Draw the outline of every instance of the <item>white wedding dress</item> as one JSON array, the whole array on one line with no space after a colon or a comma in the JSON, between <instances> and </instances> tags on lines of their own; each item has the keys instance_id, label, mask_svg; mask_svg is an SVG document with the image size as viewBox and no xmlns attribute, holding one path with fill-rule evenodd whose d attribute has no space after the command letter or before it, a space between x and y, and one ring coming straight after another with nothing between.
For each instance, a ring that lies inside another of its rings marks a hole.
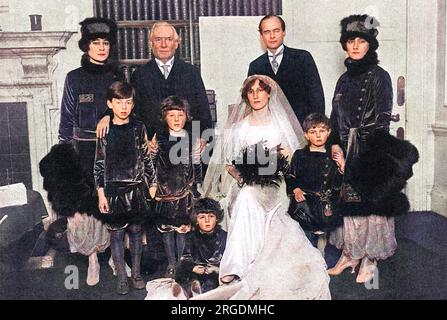
<instances>
[{"instance_id":1,"label":"white wedding dress","mask_svg":"<svg viewBox=\"0 0 447 320\"><path fill-rule=\"evenodd\" d=\"M241 188L234 183L225 200L229 205L229 212L230 216L228 230L227 246L220 267L220 278L226 275L236 275L240 277L241 281L230 285L222 286L194 299L234 299L238 300L257 299L269 300L314 299L330 299L329 280L324 259L319 251L311 245L298 223L287 214L288 200L284 183L279 187L272 186L264 187L257 185L246 185ZM280 144L283 140L278 129L272 124L265 126L251 126L246 118L235 125L233 132L233 138L236 148L243 148L265 140L265 147L271 148Z\"/></svg>"}]
</instances>

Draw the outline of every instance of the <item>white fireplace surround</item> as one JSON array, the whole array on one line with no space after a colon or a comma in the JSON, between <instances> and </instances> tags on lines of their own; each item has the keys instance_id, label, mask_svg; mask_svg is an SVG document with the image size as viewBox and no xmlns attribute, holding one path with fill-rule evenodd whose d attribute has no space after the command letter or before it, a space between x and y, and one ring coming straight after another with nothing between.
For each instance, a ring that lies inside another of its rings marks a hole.
<instances>
[{"instance_id":1,"label":"white fireplace surround","mask_svg":"<svg viewBox=\"0 0 447 320\"><path fill-rule=\"evenodd\" d=\"M52 145L57 142L53 139L54 134L52 131L55 121L59 121L59 109L56 105L56 94L52 76L56 66L53 60L53 56L66 47L67 42L74 33L65 31L59 32L42 32L0 32L0 103L10 103L19 102L26 103L27 109L32 182L33 189L45 195L39 170L39 162L48 152Z\"/></svg>"}]
</instances>

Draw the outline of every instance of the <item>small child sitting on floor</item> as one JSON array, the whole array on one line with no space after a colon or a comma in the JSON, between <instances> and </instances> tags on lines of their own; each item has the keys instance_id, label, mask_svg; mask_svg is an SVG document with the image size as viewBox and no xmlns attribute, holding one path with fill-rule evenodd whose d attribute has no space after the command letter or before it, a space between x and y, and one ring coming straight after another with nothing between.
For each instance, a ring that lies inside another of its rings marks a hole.
<instances>
[{"instance_id":1,"label":"small child sitting on floor","mask_svg":"<svg viewBox=\"0 0 447 320\"><path fill-rule=\"evenodd\" d=\"M191 289L197 293L203 293L219 287L219 267L226 245L227 232L221 229L218 223L222 221L223 217L223 211L218 202L209 198L204 198L196 201L191 214L191 219L195 229L189 235L184 254L177 267L176 277L176 281L184 287L190 293Z\"/></svg>"}]
</instances>

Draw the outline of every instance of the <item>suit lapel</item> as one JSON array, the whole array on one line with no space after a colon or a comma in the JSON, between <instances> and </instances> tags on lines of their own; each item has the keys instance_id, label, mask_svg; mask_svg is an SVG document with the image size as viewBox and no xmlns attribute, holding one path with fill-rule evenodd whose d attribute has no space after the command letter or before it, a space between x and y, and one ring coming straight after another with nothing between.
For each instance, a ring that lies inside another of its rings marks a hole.
<instances>
[{"instance_id":1,"label":"suit lapel","mask_svg":"<svg viewBox=\"0 0 447 320\"><path fill-rule=\"evenodd\" d=\"M176 74L179 67L179 58L175 57L174 60L174 62L168 77L168 79L171 77L175 77Z\"/></svg>"},{"instance_id":2,"label":"suit lapel","mask_svg":"<svg viewBox=\"0 0 447 320\"><path fill-rule=\"evenodd\" d=\"M163 76L154 58L149 63L149 67L147 75L148 79L148 81L144 84L147 88L146 92L148 93L150 99L159 100L161 99L160 82L162 78L163 80Z\"/></svg>"},{"instance_id":3,"label":"suit lapel","mask_svg":"<svg viewBox=\"0 0 447 320\"><path fill-rule=\"evenodd\" d=\"M283 57L277 73L276 76L280 76L286 70L288 70L288 66L290 62L289 59L289 48L285 46L284 47Z\"/></svg>"},{"instance_id":4,"label":"suit lapel","mask_svg":"<svg viewBox=\"0 0 447 320\"><path fill-rule=\"evenodd\" d=\"M156 59L152 59L149 63L150 70L150 74L154 76L153 78L163 77L163 74L158 66L156 61L154 60Z\"/></svg>"},{"instance_id":5,"label":"suit lapel","mask_svg":"<svg viewBox=\"0 0 447 320\"><path fill-rule=\"evenodd\" d=\"M271 66L270 60L268 56L268 52L267 52L263 55L262 59L264 71L264 74L272 78L276 77L275 76L275 74L273 71L272 64Z\"/></svg>"}]
</instances>

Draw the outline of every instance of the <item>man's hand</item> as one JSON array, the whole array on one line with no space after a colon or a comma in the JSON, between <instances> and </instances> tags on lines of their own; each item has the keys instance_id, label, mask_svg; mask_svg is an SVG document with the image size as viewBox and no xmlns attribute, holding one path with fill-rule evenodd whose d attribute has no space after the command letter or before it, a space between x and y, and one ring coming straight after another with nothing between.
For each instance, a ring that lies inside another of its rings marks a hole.
<instances>
[{"instance_id":1,"label":"man's hand","mask_svg":"<svg viewBox=\"0 0 447 320\"><path fill-rule=\"evenodd\" d=\"M109 131L110 120L110 116L105 116L98 122L96 130L96 136L101 139L104 138Z\"/></svg>"},{"instance_id":2,"label":"man's hand","mask_svg":"<svg viewBox=\"0 0 447 320\"><path fill-rule=\"evenodd\" d=\"M192 151L193 163L196 164L200 163L201 157L201 155L206 147L206 143L207 144L205 140L200 138L201 139L197 138L192 148Z\"/></svg>"},{"instance_id":3,"label":"man's hand","mask_svg":"<svg viewBox=\"0 0 447 320\"><path fill-rule=\"evenodd\" d=\"M297 188L293 190L294 196L295 196L295 200L299 203L306 201L305 194L300 188Z\"/></svg>"}]
</instances>

